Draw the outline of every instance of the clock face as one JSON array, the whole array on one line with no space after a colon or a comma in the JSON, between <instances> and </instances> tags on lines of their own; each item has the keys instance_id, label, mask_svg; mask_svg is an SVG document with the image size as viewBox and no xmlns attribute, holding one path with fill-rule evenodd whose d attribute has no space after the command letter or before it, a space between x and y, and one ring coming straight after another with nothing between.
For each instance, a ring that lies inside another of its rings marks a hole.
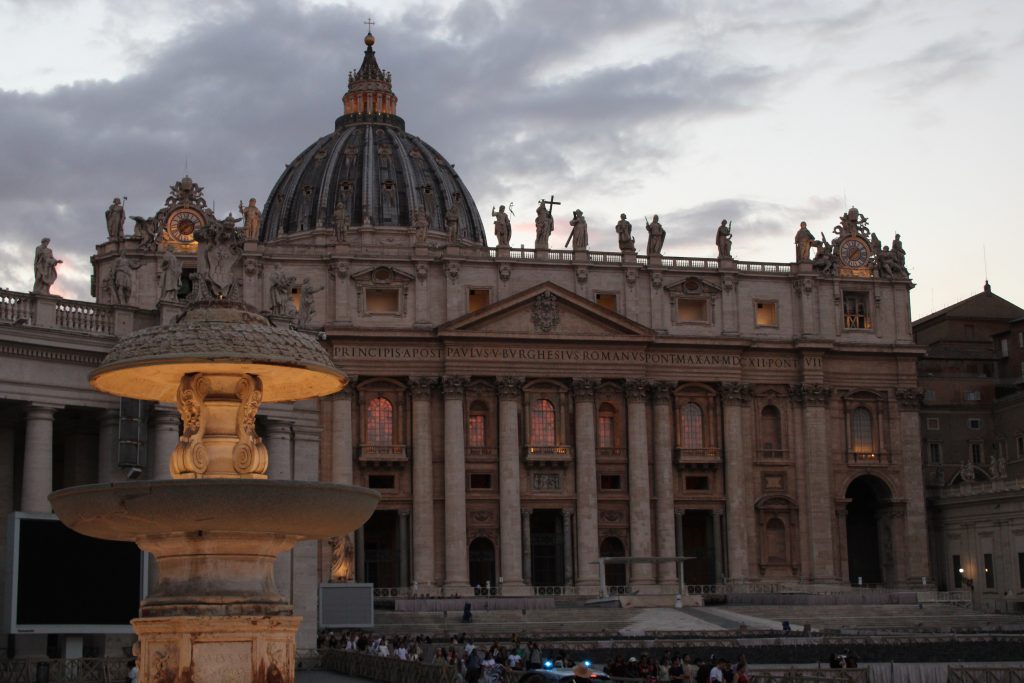
<instances>
[{"instance_id":1,"label":"clock face","mask_svg":"<svg viewBox=\"0 0 1024 683\"><path fill-rule=\"evenodd\" d=\"M189 208L183 208L174 212L168 217L167 224L167 233L170 238L179 243L185 244L195 242L194 232L204 225L203 217L199 212Z\"/></svg>"},{"instance_id":2,"label":"clock face","mask_svg":"<svg viewBox=\"0 0 1024 683\"><path fill-rule=\"evenodd\" d=\"M840 248L840 257L843 264L854 268L858 268L866 266L868 262L869 254L868 246L862 241L858 239L849 239L842 244Z\"/></svg>"}]
</instances>

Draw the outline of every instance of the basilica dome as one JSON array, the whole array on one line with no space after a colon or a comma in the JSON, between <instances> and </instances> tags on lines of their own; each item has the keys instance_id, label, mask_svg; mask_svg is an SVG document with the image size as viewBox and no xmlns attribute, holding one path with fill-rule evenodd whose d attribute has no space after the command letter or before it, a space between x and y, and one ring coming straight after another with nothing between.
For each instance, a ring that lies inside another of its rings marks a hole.
<instances>
[{"instance_id":1,"label":"basilica dome","mask_svg":"<svg viewBox=\"0 0 1024 683\"><path fill-rule=\"evenodd\" d=\"M359 69L349 74L343 114L336 119L334 131L314 142L287 165L267 199L259 239L265 241L300 232L321 229L343 229L365 226L410 226L421 209L429 223L429 232L447 235L457 216L459 240L486 245L485 231L474 201L452 165L424 140L405 132L405 121L396 114L397 97L392 91L391 74L380 69L373 49L374 37L367 33L365 57Z\"/></svg>"}]
</instances>

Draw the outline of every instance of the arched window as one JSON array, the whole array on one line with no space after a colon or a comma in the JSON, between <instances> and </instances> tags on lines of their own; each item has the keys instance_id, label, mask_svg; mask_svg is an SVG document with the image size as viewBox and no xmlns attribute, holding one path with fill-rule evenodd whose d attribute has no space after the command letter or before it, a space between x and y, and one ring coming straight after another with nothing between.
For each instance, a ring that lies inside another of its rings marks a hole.
<instances>
[{"instance_id":1,"label":"arched window","mask_svg":"<svg viewBox=\"0 0 1024 683\"><path fill-rule=\"evenodd\" d=\"M470 407L470 411L467 427L467 436L468 446L472 448L481 448L486 447L486 426L487 404L481 401L473 401Z\"/></svg>"},{"instance_id":2,"label":"arched window","mask_svg":"<svg viewBox=\"0 0 1024 683\"><path fill-rule=\"evenodd\" d=\"M703 417L703 410L695 403L691 402L684 405L680 414L680 436L681 440L680 447L684 449L704 449Z\"/></svg>"},{"instance_id":3,"label":"arched window","mask_svg":"<svg viewBox=\"0 0 1024 683\"><path fill-rule=\"evenodd\" d=\"M532 405L530 429L531 445L536 446L555 446L555 409L552 403L545 399L536 399Z\"/></svg>"},{"instance_id":4,"label":"arched window","mask_svg":"<svg viewBox=\"0 0 1024 683\"><path fill-rule=\"evenodd\" d=\"M770 452L782 451L781 417L778 408L772 405L766 405L761 412L760 433L762 444L762 450Z\"/></svg>"},{"instance_id":5,"label":"arched window","mask_svg":"<svg viewBox=\"0 0 1024 683\"><path fill-rule=\"evenodd\" d=\"M869 410L863 407L859 407L853 410L851 417L851 430L852 452L860 454L870 454L874 453L874 446L872 422L872 416Z\"/></svg>"},{"instance_id":6,"label":"arched window","mask_svg":"<svg viewBox=\"0 0 1024 683\"><path fill-rule=\"evenodd\" d=\"M786 531L786 527L784 522L775 516L767 522L765 529L765 538L767 562L788 562L788 557Z\"/></svg>"},{"instance_id":7,"label":"arched window","mask_svg":"<svg viewBox=\"0 0 1024 683\"><path fill-rule=\"evenodd\" d=\"M366 421L367 439L369 445L380 446L388 446L393 444L393 421L394 409L392 404L388 399L377 397L368 402Z\"/></svg>"},{"instance_id":8,"label":"arched window","mask_svg":"<svg viewBox=\"0 0 1024 683\"><path fill-rule=\"evenodd\" d=\"M610 403L602 403L598 412L598 448L607 448L611 449L616 447L616 421L617 411Z\"/></svg>"}]
</instances>

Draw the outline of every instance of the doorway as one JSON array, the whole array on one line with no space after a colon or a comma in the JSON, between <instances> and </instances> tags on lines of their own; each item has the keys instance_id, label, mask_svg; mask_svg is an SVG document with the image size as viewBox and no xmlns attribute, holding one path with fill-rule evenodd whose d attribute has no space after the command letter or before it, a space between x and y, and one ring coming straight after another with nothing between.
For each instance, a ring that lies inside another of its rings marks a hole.
<instances>
[{"instance_id":1,"label":"doorway","mask_svg":"<svg viewBox=\"0 0 1024 683\"><path fill-rule=\"evenodd\" d=\"M562 510L534 510L530 516L531 575L533 586L565 586L564 557L564 537Z\"/></svg>"},{"instance_id":2,"label":"doorway","mask_svg":"<svg viewBox=\"0 0 1024 683\"><path fill-rule=\"evenodd\" d=\"M849 578L851 585L866 584L882 584L886 579L882 565L891 565L893 561L892 533L888 525L879 524L880 511L889 505L892 496L888 486L879 478L869 475L865 475L857 478L848 486L845 497L851 501L847 505L846 525Z\"/></svg>"}]
</instances>

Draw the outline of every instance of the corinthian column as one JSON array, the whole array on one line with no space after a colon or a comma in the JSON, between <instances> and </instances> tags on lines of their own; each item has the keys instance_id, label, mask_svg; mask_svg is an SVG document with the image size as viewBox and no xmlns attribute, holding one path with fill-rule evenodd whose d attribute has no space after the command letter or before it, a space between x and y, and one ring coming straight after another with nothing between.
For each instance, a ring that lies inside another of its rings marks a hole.
<instances>
[{"instance_id":1,"label":"corinthian column","mask_svg":"<svg viewBox=\"0 0 1024 683\"><path fill-rule=\"evenodd\" d=\"M520 441L518 430L518 416L523 378L515 377L500 377L497 381L500 401L499 416L499 478L500 510L499 517L501 572L504 589L514 592L523 586L522 565L522 532L520 508L520 480L519 463Z\"/></svg>"},{"instance_id":2,"label":"corinthian column","mask_svg":"<svg viewBox=\"0 0 1024 683\"><path fill-rule=\"evenodd\" d=\"M444 395L445 445L445 589L465 591L469 587L466 513L465 450L464 390L468 380L464 377L449 376L443 378L442 387Z\"/></svg>"},{"instance_id":3,"label":"corinthian column","mask_svg":"<svg viewBox=\"0 0 1024 683\"><path fill-rule=\"evenodd\" d=\"M803 402L804 450L803 457L806 512L801 518L803 532L806 536L810 559L809 579L818 582L831 582L836 580L836 575L833 531L834 507L827 436L827 417L826 404L830 391L828 387L818 384L804 384L793 391L793 398Z\"/></svg>"},{"instance_id":4,"label":"corinthian column","mask_svg":"<svg viewBox=\"0 0 1024 683\"><path fill-rule=\"evenodd\" d=\"M28 408L26 418L24 456L22 478L22 491L20 511L27 512L48 513L51 509L47 496L52 492L53 470L53 426L56 407L33 404Z\"/></svg>"},{"instance_id":5,"label":"corinthian column","mask_svg":"<svg viewBox=\"0 0 1024 683\"><path fill-rule=\"evenodd\" d=\"M926 519L921 457L920 426L919 410L923 392L916 388L897 390L897 397L900 403L900 439L902 472L906 502L906 515L898 519L907 531L913 530L920 531L926 529ZM927 545L922 543L905 544L906 552L906 575L899 578L908 582L928 574Z\"/></svg>"},{"instance_id":6,"label":"corinthian column","mask_svg":"<svg viewBox=\"0 0 1024 683\"><path fill-rule=\"evenodd\" d=\"M344 484L353 484L353 451L352 410L353 388L354 378L350 377L350 383L340 392L334 395L332 399L331 446L331 479L333 483Z\"/></svg>"},{"instance_id":7,"label":"corinthian column","mask_svg":"<svg viewBox=\"0 0 1024 683\"><path fill-rule=\"evenodd\" d=\"M626 382L626 394L627 398L629 463L628 467L629 491L631 503L629 510L630 542L629 555L635 557L651 556L651 525L650 502L651 498L647 428L647 384L645 380L633 379ZM632 566L631 583L640 584L653 584L653 573L651 564L639 563Z\"/></svg>"},{"instance_id":8,"label":"corinthian column","mask_svg":"<svg viewBox=\"0 0 1024 683\"><path fill-rule=\"evenodd\" d=\"M666 557L675 555L674 481L672 459L672 450L673 422L671 413L672 383L659 382L653 385L654 395L654 462L656 509L655 522L658 556ZM676 565L671 563L660 563L658 567L658 579L661 584L674 584L677 577Z\"/></svg>"},{"instance_id":9,"label":"corinthian column","mask_svg":"<svg viewBox=\"0 0 1024 683\"><path fill-rule=\"evenodd\" d=\"M729 574L730 581L749 578L749 529L748 518L751 514L752 505L746 494L746 483L751 471L751 463L744 447L743 413L745 404L749 398L749 385L743 384L727 383L722 385L724 432L724 465L725 471L727 543Z\"/></svg>"},{"instance_id":10,"label":"corinthian column","mask_svg":"<svg viewBox=\"0 0 1024 683\"><path fill-rule=\"evenodd\" d=\"M596 586L598 582L598 569L596 563L599 552L596 454L595 441L595 418L594 395L597 382L590 379L574 379L572 384L575 401L576 488L577 493L576 517L578 560L577 572L579 586Z\"/></svg>"},{"instance_id":11,"label":"corinthian column","mask_svg":"<svg viewBox=\"0 0 1024 683\"><path fill-rule=\"evenodd\" d=\"M412 464L413 509L412 514L412 550L413 580L419 592L431 592L434 582L434 527L433 472L431 439L430 400L436 377L414 377L408 380L412 397L412 425L413 429Z\"/></svg>"}]
</instances>

